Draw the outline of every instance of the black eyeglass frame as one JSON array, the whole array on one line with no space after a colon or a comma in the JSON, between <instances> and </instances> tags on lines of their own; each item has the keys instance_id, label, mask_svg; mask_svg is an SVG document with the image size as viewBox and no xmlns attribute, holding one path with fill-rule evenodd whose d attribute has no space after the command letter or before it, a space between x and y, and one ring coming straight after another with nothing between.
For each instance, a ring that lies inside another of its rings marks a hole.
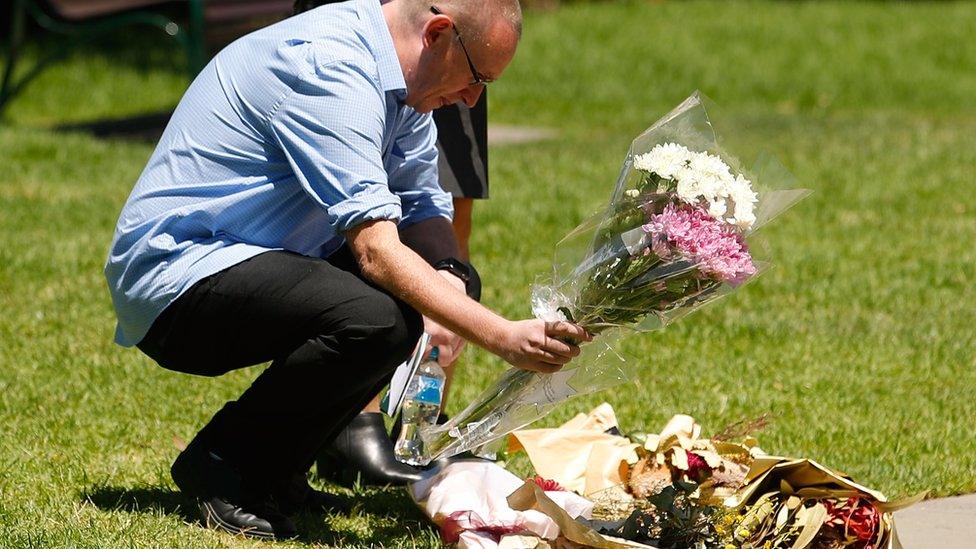
<instances>
[{"instance_id":1,"label":"black eyeglass frame","mask_svg":"<svg viewBox=\"0 0 976 549\"><path fill-rule=\"evenodd\" d=\"M486 77L477 70L471 58L460 34L452 18L451 22L452 27L468 63L473 79L469 86L483 85L485 86L494 81ZM440 9L435 6L430 6L430 11L436 15L446 15Z\"/></svg>"}]
</instances>

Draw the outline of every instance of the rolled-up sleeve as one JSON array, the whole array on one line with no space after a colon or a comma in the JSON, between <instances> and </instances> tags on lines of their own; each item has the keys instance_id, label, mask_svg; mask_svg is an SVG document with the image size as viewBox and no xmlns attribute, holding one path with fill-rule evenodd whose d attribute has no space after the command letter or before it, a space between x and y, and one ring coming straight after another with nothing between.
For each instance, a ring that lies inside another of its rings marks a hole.
<instances>
[{"instance_id":1,"label":"rolled-up sleeve","mask_svg":"<svg viewBox=\"0 0 976 549\"><path fill-rule=\"evenodd\" d=\"M385 218L397 222L402 217L401 199L390 190L381 152L384 128L384 95L374 74L364 67L348 61L344 61L316 67L314 71L299 80L270 117L271 132L290 164L299 182L308 194L327 211L329 222L338 234L367 221Z\"/></svg>"},{"instance_id":2,"label":"rolled-up sleeve","mask_svg":"<svg viewBox=\"0 0 976 549\"><path fill-rule=\"evenodd\" d=\"M401 126L396 139L395 152L403 159L389 172L389 187L401 200L403 217L400 226L405 227L433 217L453 218L453 200L451 194L441 188L438 181L438 154L436 145L437 133L432 117L428 114L420 114L411 110Z\"/></svg>"}]
</instances>

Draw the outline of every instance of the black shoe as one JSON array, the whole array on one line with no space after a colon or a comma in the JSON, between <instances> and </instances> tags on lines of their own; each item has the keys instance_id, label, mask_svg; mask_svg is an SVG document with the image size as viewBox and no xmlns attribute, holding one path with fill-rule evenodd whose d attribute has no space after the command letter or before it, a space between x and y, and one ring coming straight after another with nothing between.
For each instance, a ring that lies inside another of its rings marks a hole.
<instances>
[{"instance_id":1,"label":"black shoe","mask_svg":"<svg viewBox=\"0 0 976 549\"><path fill-rule=\"evenodd\" d=\"M358 479L362 484L378 486L389 485L406 485L421 480L423 476L421 470L400 462L394 457L394 444L387 433L381 413L363 413L357 415L344 429L329 448L324 451L317 459L317 471L320 476L346 486L351 486Z\"/></svg>"},{"instance_id":2,"label":"black shoe","mask_svg":"<svg viewBox=\"0 0 976 549\"><path fill-rule=\"evenodd\" d=\"M221 497L213 497L199 500L199 504L205 525L209 528L221 530L233 535L239 535L251 538L270 540L295 538L298 534L294 523L278 509L277 504L270 498L243 504L233 503Z\"/></svg>"},{"instance_id":3,"label":"black shoe","mask_svg":"<svg viewBox=\"0 0 976 549\"><path fill-rule=\"evenodd\" d=\"M293 522L281 512L271 494L247 490L239 473L229 464L195 440L176 459L171 468L171 474L176 484L185 495L195 498L201 511L203 522L207 527L221 530L231 534L261 539L287 539L297 536L297 531Z\"/></svg>"},{"instance_id":4,"label":"black shoe","mask_svg":"<svg viewBox=\"0 0 976 549\"><path fill-rule=\"evenodd\" d=\"M272 493L282 512L287 514L298 513L348 513L351 508L345 500L338 496L317 490L310 486L304 474L296 474L288 481L273 489Z\"/></svg>"}]
</instances>

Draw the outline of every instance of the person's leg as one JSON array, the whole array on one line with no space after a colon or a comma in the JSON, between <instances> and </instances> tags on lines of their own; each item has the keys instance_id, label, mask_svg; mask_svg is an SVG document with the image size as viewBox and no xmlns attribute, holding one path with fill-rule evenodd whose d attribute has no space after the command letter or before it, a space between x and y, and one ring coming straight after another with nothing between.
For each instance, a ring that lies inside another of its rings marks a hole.
<instances>
[{"instance_id":1,"label":"person's leg","mask_svg":"<svg viewBox=\"0 0 976 549\"><path fill-rule=\"evenodd\" d=\"M164 311L139 347L167 369L203 375L213 375L270 360L274 361L237 400L227 403L189 444L198 456L213 455L232 469L248 492L262 493L308 469L317 450L334 437L387 381L393 369L410 353L422 329L421 316L410 307L361 279L359 275L325 261L284 252L267 252L200 282ZM182 468L181 487L202 498L220 495L211 491L229 488L213 484L202 466Z\"/></svg>"},{"instance_id":2,"label":"person's leg","mask_svg":"<svg viewBox=\"0 0 976 549\"><path fill-rule=\"evenodd\" d=\"M472 216L474 199L457 197L453 199L454 211L453 228L457 240L461 257L459 258L470 262L469 240L472 230Z\"/></svg>"}]
</instances>

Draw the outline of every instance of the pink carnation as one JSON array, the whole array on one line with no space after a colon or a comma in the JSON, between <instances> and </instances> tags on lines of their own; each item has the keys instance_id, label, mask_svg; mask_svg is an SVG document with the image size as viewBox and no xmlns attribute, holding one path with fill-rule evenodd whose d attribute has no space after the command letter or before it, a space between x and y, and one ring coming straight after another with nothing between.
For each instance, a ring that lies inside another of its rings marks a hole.
<instances>
[{"instance_id":1,"label":"pink carnation","mask_svg":"<svg viewBox=\"0 0 976 549\"><path fill-rule=\"evenodd\" d=\"M659 239L666 239L668 245L676 250L681 255L694 262L701 272L718 280L738 285L757 272L742 235L709 215L705 210L697 206L678 206L669 203L661 214L652 215L649 223L643 226L644 231L654 236L654 242L660 247ZM668 256L659 253L663 258Z\"/></svg>"}]
</instances>

